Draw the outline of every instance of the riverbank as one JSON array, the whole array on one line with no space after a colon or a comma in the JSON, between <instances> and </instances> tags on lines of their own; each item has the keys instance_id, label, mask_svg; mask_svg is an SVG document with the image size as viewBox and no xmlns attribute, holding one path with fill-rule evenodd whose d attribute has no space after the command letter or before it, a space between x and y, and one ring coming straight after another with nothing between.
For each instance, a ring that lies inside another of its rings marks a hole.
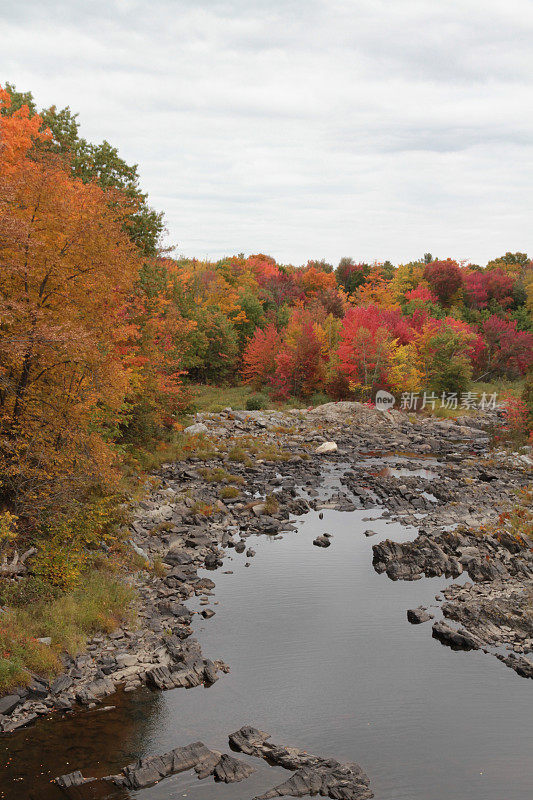
<instances>
[{"instance_id":1,"label":"riverbank","mask_svg":"<svg viewBox=\"0 0 533 800\"><path fill-rule=\"evenodd\" d=\"M295 528L291 519L315 507L325 461L340 468L342 490L330 499L327 506L344 510L385 505L384 515L423 527L414 546L417 556L406 560L404 549L374 561L392 578L415 578L420 574L461 574L464 570L493 600L511 576L515 590L526 592L531 585L531 555L526 544L512 543L513 553L491 533L457 535L448 552L441 546L445 529L460 523L472 527L494 523L502 508L515 502L515 489L528 483L528 457L488 454L488 437L475 417L466 425L426 418L411 418L398 412L384 414L355 403L337 403L305 411L265 412L224 412L213 415L199 415L188 435L197 442L187 460L163 466L153 491L139 506L130 530L132 546L150 565L150 571L140 571L128 579L138 592L138 625L124 625L111 635L92 638L85 654L65 661L65 672L51 684L41 680L10 696L12 707L3 710L2 730L10 732L56 710L93 706L121 686L129 693L144 684L159 689L210 684L228 667L219 660L204 657L190 627L192 616L186 601L199 597L202 617L214 615L213 580L198 575L198 569L220 567L228 550L254 555L246 540L254 533L277 537ZM506 661L525 664L532 643L529 628L512 628L512 619L503 612L498 643L512 646ZM466 619L459 620L488 650L487 629L475 630L475 614ZM326 441L335 441L337 449L326 456L314 451ZM462 608L480 601L479 593L473 592ZM402 453L411 453L407 477ZM454 619L450 601L442 610Z\"/></svg>"}]
</instances>

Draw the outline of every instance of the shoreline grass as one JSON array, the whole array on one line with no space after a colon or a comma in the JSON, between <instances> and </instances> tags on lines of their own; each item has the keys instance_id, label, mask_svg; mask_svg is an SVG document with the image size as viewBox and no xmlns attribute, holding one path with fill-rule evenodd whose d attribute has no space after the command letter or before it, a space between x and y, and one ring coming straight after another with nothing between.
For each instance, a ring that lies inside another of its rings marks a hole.
<instances>
[{"instance_id":1,"label":"shoreline grass","mask_svg":"<svg viewBox=\"0 0 533 800\"><path fill-rule=\"evenodd\" d=\"M74 656L83 651L89 638L100 633L111 633L125 621L132 622L134 618L132 607L135 591L113 573L97 570L84 576L84 580L75 590L52 599L36 601L20 606L14 605L4 610L0 616L0 693L28 684L32 672L48 679L62 672L61 654L65 653ZM41 643L37 639L50 637L51 645Z\"/></svg>"}]
</instances>

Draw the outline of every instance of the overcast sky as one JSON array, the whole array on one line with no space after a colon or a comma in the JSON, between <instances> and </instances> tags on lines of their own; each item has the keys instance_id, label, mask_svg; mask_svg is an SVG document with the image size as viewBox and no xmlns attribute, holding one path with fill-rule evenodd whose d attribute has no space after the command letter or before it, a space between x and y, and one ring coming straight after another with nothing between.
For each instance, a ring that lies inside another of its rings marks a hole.
<instances>
[{"instance_id":1,"label":"overcast sky","mask_svg":"<svg viewBox=\"0 0 533 800\"><path fill-rule=\"evenodd\" d=\"M345 254L360 260L408 261L426 252L482 263L508 250L533 251L532 198L533 168L533 0L150 0L0 0L0 79L34 93L38 105L68 105L80 113L81 133L91 141L109 140L126 160L139 163L141 179L153 205L165 212L170 240L184 255L214 258L239 252L265 252L285 263L301 264L314 257L336 262Z\"/></svg>"}]
</instances>

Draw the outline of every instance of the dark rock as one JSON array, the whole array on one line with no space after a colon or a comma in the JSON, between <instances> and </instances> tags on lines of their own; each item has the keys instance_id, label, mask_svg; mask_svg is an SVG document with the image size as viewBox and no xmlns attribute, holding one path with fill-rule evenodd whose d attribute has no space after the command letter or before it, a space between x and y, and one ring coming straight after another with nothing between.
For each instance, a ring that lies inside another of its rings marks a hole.
<instances>
[{"instance_id":1,"label":"dark rock","mask_svg":"<svg viewBox=\"0 0 533 800\"><path fill-rule=\"evenodd\" d=\"M196 764L194 768L199 780L202 780L213 774L215 769L221 758L221 754L215 751L211 751L209 756L206 756L203 760Z\"/></svg>"},{"instance_id":2,"label":"dark rock","mask_svg":"<svg viewBox=\"0 0 533 800\"><path fill-rule=\"evenodd\" d=\"M205 556L205 567L208 569L215 569L222 565L223 563L219 556L216 553L210 552Z\"/></svg>"},{"instance_id":3,"label":"dark rock","mask_svg":"<svg viewBox=\"0 0 533 800\"><path fill-rule=\"evenodd\" d=\"M191 564L193 560L191 555L180 549L171 550L165 555L163 560L167 563L172 565L181 566Z\"/></svg>"},{"instance_id":4,"label":"dark rock","mask_svg":"<svg viewBox=\"0 0 533 800\"><path fill-rule=\"evenodd\" d=\"M55 778L56 785L63 789L70 789L74 787L78 787L96 781L96 779L91 777L85 778L79 770L78 770L71 773L66 774L59 777Z\"/></svg>"},{"instance_id":5,"label":"dark rock","mask_svg":"<svg viewBox=\"0 0 533 800\"><path fill-rule=\"evenodd\" d=\"M46 697L49 693L49 688L47 684L34 678L28 685L27 688L30 694L30 697L38 698L42 698Z\"/></svg>"},{"instance_id":6,"label":"dark rock","mask_svg":"<svg viewBox=\"0 0 533 800\"><path fill-rule=\"evenodd\" d=\"M503 659L505 663L515 671L519 676L527 678L533 678L533 662L529 659L523 656L520 656L516 658L512 658L509 656Z\"/></svg>"},{"instance_id":7,"label":"dark rock","mask_svg":"<svg viewBox=\"0 0 533 800\"><path fill-rule=\"evenodd\" d=\"M390 540L386 540L373 546L373 563L375 570L379 573L386 571L390 579L416 580L424 573L427 577L436 577L442 575L449 577L456 577L462 573L462 566L457 559L449 556L437 542L425 535L419 535L415 541L400 543Z\"/></svg>"},{"instance_id":8,"label":"dark rock","mask_svg":"<svg viewBox=\"0 0 533 800\"><path fill-rule=\"evenodd\" d=\"M21 700L19 695L6 695L0 699L0 714L9 715L17 706Z\"/></svg>"},{"instance_id":9,"label":"dark rock","mask_svg":"<svg viewBox=\"0 0 533 800\"><path fill-rule=\"evenodd\" d=\"M318 771L307 768L302 768L296 772L293 776L283 783L259 796L253 800L268 800L272 798L285 796L304 797L302 796L321 794L322 784L322 777ZM340 796L350 797L347 794ZM360 797L363 795L355 795L355 797Z\"/></svg>"},{"instance_id":10,"label":"dark rock","mask_svg":"<svg viewBox=\"0 0 533 800\"><path fill-rule=\"evenodd\" d=\"M147 684L152 686L157 689L164 690L174 688L174 682L169 668L165 666L160 666L148 671L146 676Z\"/></svg>"},{"instance_id":11,"label":"dark rock","mask_svg":"<svg viewBox=\"0 0 533 800\"><path fill-rule=\"evenodd\" d=\"M187 607L182 604L175 602L171 602L167 604L167 608L168 612L176 618L180 622L184 624L189 624L192 618L192 613ZM163 610L165 603L159 605L161 611Z\"/></svg>"},{"instance_id":12,"label":"dark rock","mask_svg":"<svg viewBox=\"0 0 533 800\"><path fill-rule=\"evenodd\" d=\"M474 636L462 629L455 630L445 622L440 621L433 623L432 634L433 638L438 639L441 643L446 645L455 650L472 650L479 649L479 643Z\"/></svg>"},{"instance_id":13,"label":"dark rock","mask_svg":"<svg viewBox=\"0 0 533 800\"><path fill-rule=\"evenodd\" d=\"M223 754L214 769L214 775L216 780L227 783L239 782L247 778L256 771L254 767L229 755Z\"/></svg>"},{"instance_id":14,"label":"dark rock","mask_svg":"<svg viewBox=\"0 0 533 800\"><path fill-rule=\"evenodd\" d=\"M428 613L426 610L421 607L414 609L409 609L407 612L407 617L408 621L412 624L420 624L428 621L434 618L432 614Z\"/></svg>"},{"instance_id":15,"label":"dark rock","mask_svg":"<svg viewBox=\"0 0 533 800\"><path fill-rule=\"evenodd\" d=\"M497 538L500 544L507 549L510 553L515 554L519 553L524 549L524 545L509 533L506 531L501 531L497 533Z\"/></svg>"},{"instance_id":16,"label":"dark rock","mask_svg":"<svg viewBox=\"0 0 533 800\"><path fill-rule=\"evenodd\" d=\"M316 537L313 541L313 545L323 548L330 547L331 543L328 537L324 535L323 535Z\"/></svg>"},{"instance_id":17,"label":"dark rock","mask_svg":"<svg viewBox=\"0 0 533 800\"><path fill-rule=\"evenodd\" d=\"M254 755L262 758L262 750L270 736L268 733L261 731L250 726L244 726L229 736L229 742L233 749L248 755Z\"/></svg>"},{"instance_id":18,"label":"dark rock","mask_svg":"<svg viewBox=\"0 0 533 800\"><path fill-rule=\"evenodd\" d=\"M203 673L204 671L204 677L206 684L210 685L216 682L218 679L216 668L212 661L207 658L204 662Z\"/></svg>"},{"instance_id":19,"label":"dark rock","mask_svg":"<svg viewBox=\"0 0 533 800\"><path fill-rule=\"evenodd\" d=\"M195 588L201 589L205 589L210 590L215 588L215 582L208 578L200 578L196 583Z\"/></svg>"}]
</instances>

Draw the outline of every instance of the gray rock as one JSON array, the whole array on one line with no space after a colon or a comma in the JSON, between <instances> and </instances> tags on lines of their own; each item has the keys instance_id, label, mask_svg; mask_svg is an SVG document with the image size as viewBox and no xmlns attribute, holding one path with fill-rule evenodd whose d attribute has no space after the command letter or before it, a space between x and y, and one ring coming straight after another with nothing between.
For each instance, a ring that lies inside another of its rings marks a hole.
<instances>
[{"instance_id":1,"label":"gray rock","mask_svg":"<svg viewBox=\"0 0 533 800\"><path fill-rule=\"evenodd\" d=\"M142 558L147 561L149 561L149 557L145 550L137 545L133 540L130 540L130 544L135 553Z\"/></svg>"},{"instance_id":2,"label":"gray rock","mask_svg":"<svg viewBox=\"0 0 533 800\"><path fill-rule=\"evenodd\" d=\"M184 433L191 434L199 434L208 432L208 427L203 423L196 423L189 426L184 429Z\"/></svg>"},{"instance_id":3,"label":"gray rock","mask_svg":"<svg viewBox=\"0 0 533 800\"><path fill-rule=\"evenodd\" d=\"M335 442L331 441L329 442L325 442L315 448L315 454L330 454L338 451L338 446Z\"/></svg>"},{"instance_id":4,"label":"gray rock","mask_svg":"<svg viewBox=\"0 0 533 800\"><path fill-rule=\"evenodd\" d=\"M38 718L38 713L31 713L21 718L7 723L3 725L3 732L10 733L30 725Z\"/></svg>"},{"instance_id":5,"label":"gray rock","mask_svg":"<svg viewBox=\"0 0 533 800\"><path fill-rule=\"evenodd\" d=\"M96 701L107 695L111 694L115 691L115 687L113 681L106 677L102 677L90 682L76 693L76 698L82 705L87 705Z\"/></svg>"},{"instance_id":6,"label":"gray rock","mask_svg":"<svg viewBox=\"0 0 533 800\"><path fill-rule=\"evenodd\" d=\"M55 695L59 694L72 686L73 680L70 676L66 674L62 674L51 683L50 690L51 694Z\"/></svg>"},{"instance_id":7,"label":"gray rock","mask_svg":"<svg viewBox=\"0 0 533 800\"><path fill-rule=\"evenodd\" d=\"M122 781L116 781L121 785L133 790L140 789L153 785L162 779L174 774L194 768L206 762L213 763L213 753L203 743L198 741L186 746L177 748L163 755L144 758L124 768Z\"/></svg>"},{"instance_id":8,"label":"gray rock","mask_svg":"<svg viewBox=\"0 0 533 800\"><path fill-rule=\"evenodd\" d=\"M97 781L95 778L85 778L79 770L78 770L71 773L66 774L59 777L55 778L55 782L61 789L68 789Z\"/></svg>"},{"instance_id":9,"label":"gray rock","mask_svg":"<svg viewBox=\"0 0 533 800\"><path fill-rule=\"evenodd\" d=\"M27 688L31 697L38 698L44 698L48 696L49 692L49 686L44 682L33 678L29 684L28 684Z\"/></svg>"}]
</instances>

